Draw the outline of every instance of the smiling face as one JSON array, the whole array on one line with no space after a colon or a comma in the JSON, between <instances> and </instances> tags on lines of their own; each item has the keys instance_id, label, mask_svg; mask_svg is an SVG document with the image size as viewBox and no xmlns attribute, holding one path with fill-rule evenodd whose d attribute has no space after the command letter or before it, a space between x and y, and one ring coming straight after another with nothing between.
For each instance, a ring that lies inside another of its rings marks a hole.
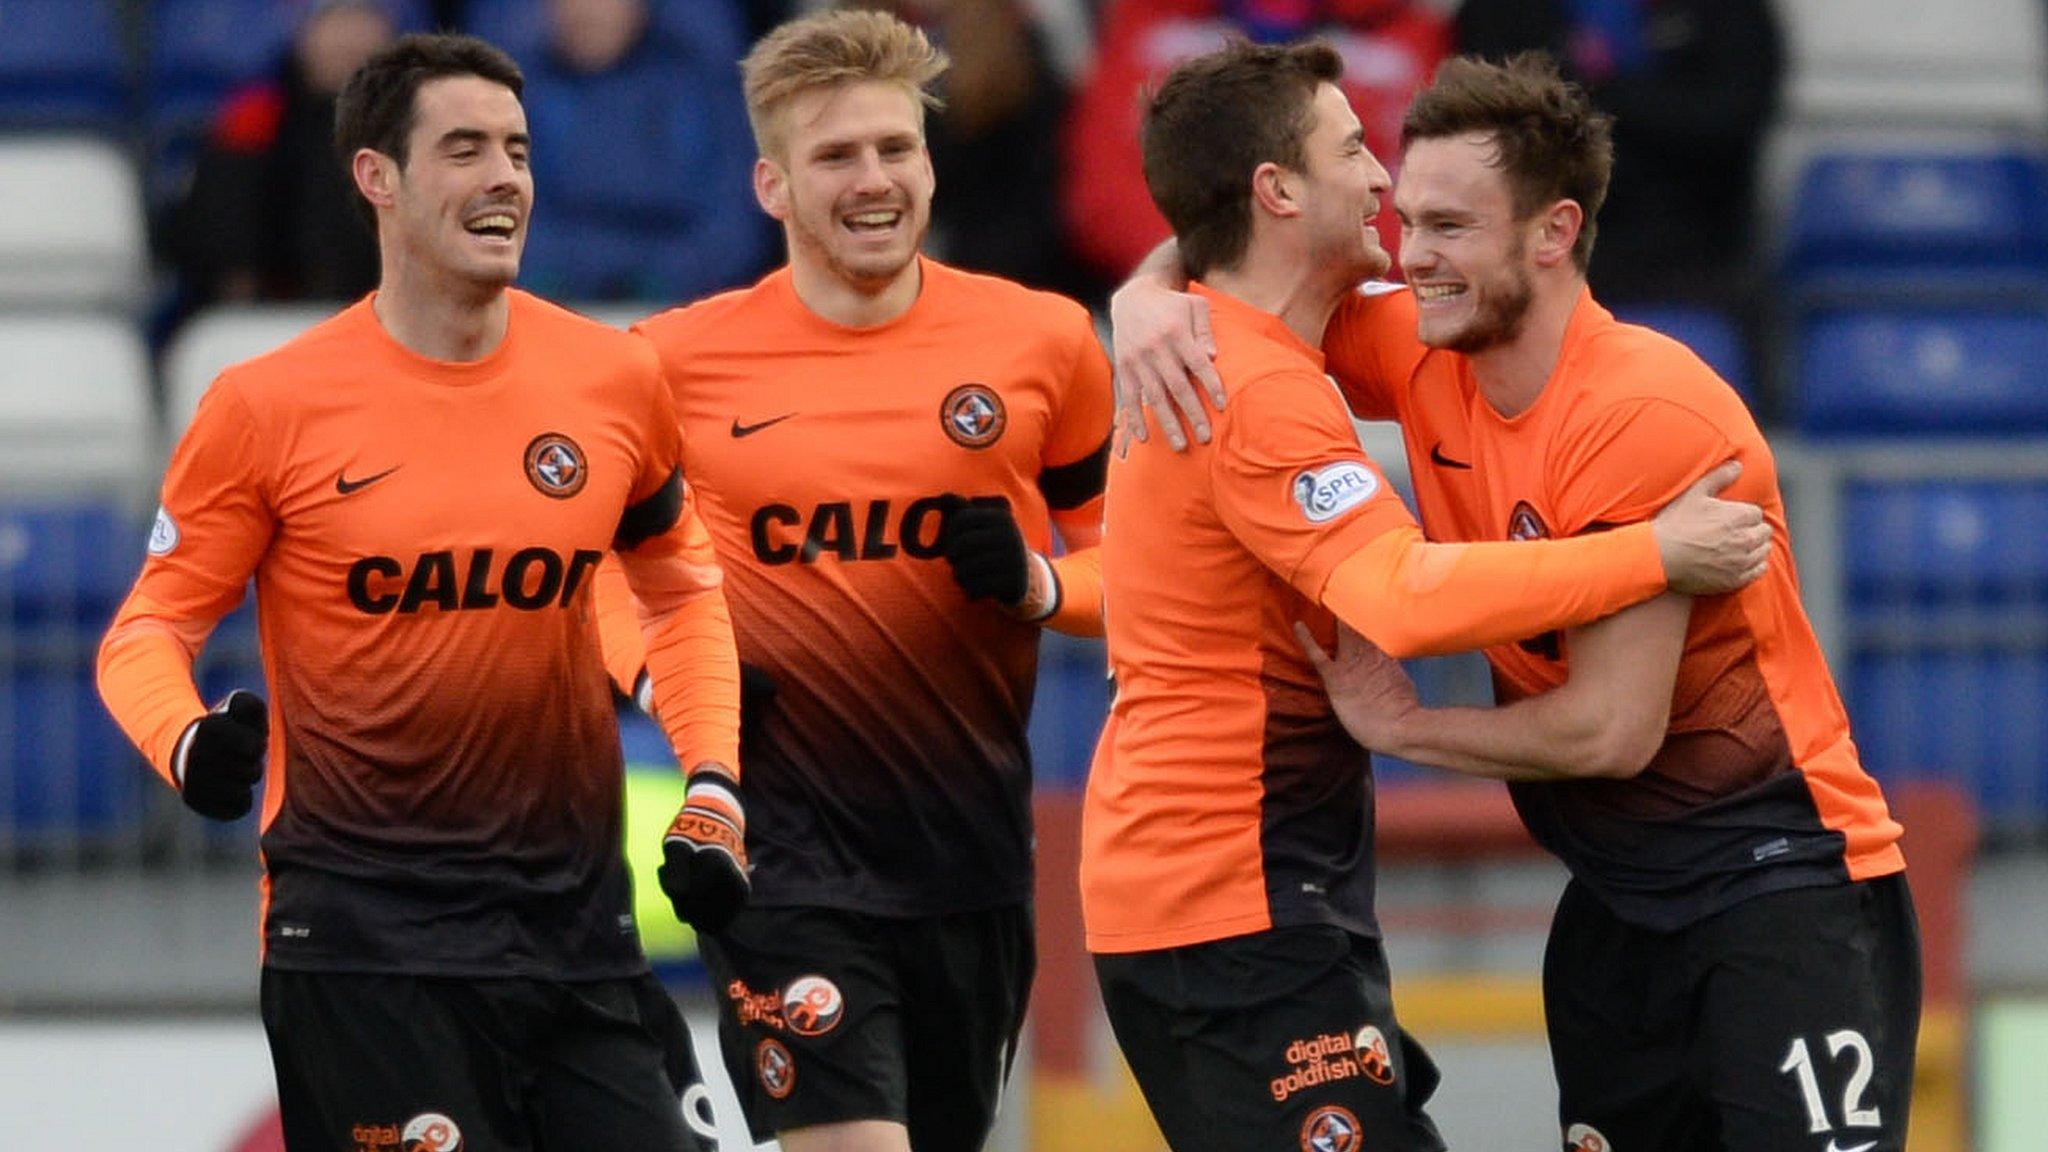
<instances>
[{"instance_id":1,"label":"smiling face","mask_svg":"<svg viewBox=\"0 0 2048 1152\"><path fill-rule=\"evenodd\" d=\"M415 94L413 122L403 163L367 149L357 155L358 179L378 212L380 244L401 262L486 288L508 286L517 276L533 199L526 118L519 100L506 86L475 76L457 76L428 81Z\"/></svg>"},{"instance_id":2,"label":"smiling face","mask_svg":"<svg viewBox=\"0 0 2048 1152\"><path fill-rule=\"evenodd\" d=\"M1351 283L1383 274L1391 263L1374 226L1381 198L1390 188L1388 173L1364 145L1361 124L1340 89L1330 83L1319 84L1312 104L1312 127L1301 144L1305 170L1300 173L1302 210L1310 259Z\"/></svg>"},{"instance_id":3,"label":"smiling face","mask_svg":"<svg viewBox=\"0 0 2048 1152\"><path fill-rule=\"evenodd\" d=\"M779 112L778 155L757 160L754 185L763 209L784 225L792 265L825 271L858 291L872 294L913 273L913 261L928 228L935 179L923 131L922 109L916 96L901 84L858 81L798 93Z\"/></svg>"},{"instance_id":4,"label":"smiling face","mask_svg":"<svg viewBox=\"0 0 2048 1152\"><path fill-rule=\"evenodd\" d=\"M1406 150L1394 202L1402 223L1401 253L1404 273L1417 298L1420 340L1430 346L1469 354L1510 342L1520 331L1534 295L1534 267L1529 248L1542 229L1540 216L1517 220L1507 178L1494 163L1495 147L1483 132L1414 141Z\"/></svg>"}]
</instances>

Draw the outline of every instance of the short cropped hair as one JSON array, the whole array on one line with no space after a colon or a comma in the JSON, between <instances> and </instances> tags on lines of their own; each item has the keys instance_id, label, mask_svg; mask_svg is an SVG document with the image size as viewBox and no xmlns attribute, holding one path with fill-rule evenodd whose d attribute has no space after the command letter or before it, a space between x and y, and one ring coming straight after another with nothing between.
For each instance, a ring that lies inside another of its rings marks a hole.
<instances>
[{"instance_id":1,"label":"short cropped hair","mask_svg":"<svg viewBox=\"0 0 2048 1152\"><path fill-rule=\"evenodd\" d=\"M1596 220L1606 195L1613 165L1612 118L1594 107L1583 88L1562 78L1554 60L1543 52L1527 52L1499 64L1472 57L1454 57L1441 65L1430 85L1415 97L1403 121L1403 151L1415 141L1484 133L1492 139L1497 152L1494 164L1505 173L1517 218L1525 220L1560 199L1577 201L1585 218L1571 255L1581 273L1588 268L1597 229Z\"/></svg>"},{"instance_id":2,"label":"short cropped hair","mask_svg":"<svg viewBox=\"0 0 2048 1152\"><path fill-rule=\"evenodd\" d=\"M757 147L763 156L779 156L784 144L778 116L791 100L806 92L852 82L879 82L897 85L916 99L920 110L941 108L941 100L927 89L951 64L947 55L931 43L924 32L888 13L864 9L830 10L787 22L762 37L741 62L748 117Z\"/></svg>"},{"instance_id":3,"label":"short cropped hair","mask_svg":"<svg viewBox=\"0 0 2048 1152\"><path fill-rule=\"evenodd\" d=\"M334 144L344 166L351 165L357 150L367 148L392 158L402 171L408 160L409 139L416 122L417 92L428 82L449 77L474 76L505 86L517 97L523 90L523 72L510 56L482 39L466 35L418 33L405 36L373 53L351 77L337 99ZM374 208L358 196L357 207L374 227Z\"/></svg>"},{"instance_id":4,"label":"short cropped hair","mask_svg":"<svg viewBox=\"0 0 2048 1152\"><path fill-rule=\"evenodd\" d=\"M1299 171L1305 166L1305 139L1313 127L1315 94L1320 84L1336 82L1342 73L1342 58L1332 46L1319 40L1287 45L1258 45L1239 40L1177 66L1147 103L1142 126L1142 166L1151 198L1172 227L1187 271L1198 278L1213 269L1233 267L1244 258L1252 235L1251 176L1261 164L1271 162Z\"/></svg>"}]
</instances>

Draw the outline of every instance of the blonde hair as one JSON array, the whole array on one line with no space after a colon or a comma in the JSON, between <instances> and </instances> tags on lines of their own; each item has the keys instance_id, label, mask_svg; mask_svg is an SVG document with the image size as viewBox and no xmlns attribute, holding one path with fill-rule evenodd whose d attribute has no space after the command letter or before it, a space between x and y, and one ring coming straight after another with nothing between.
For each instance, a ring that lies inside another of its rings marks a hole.
<instances>
[{"instance_id":1,"label":"blonde hair","mask_svg":"<svg viewBox=\"0 0 2048 1152\"><path fill-rule=\"evenodd\" d=\"M924 32L883 11L844 9L823 12L784 23L762 38L741 62L748 116L757 147L764 156L777 156L782 145L778 115L795 97L816 89L857 82L879 82L897 85L916 98L921 110L943 105L926 87L950 66L948 55L931 44Z\"/></svg>"}]
</instances>

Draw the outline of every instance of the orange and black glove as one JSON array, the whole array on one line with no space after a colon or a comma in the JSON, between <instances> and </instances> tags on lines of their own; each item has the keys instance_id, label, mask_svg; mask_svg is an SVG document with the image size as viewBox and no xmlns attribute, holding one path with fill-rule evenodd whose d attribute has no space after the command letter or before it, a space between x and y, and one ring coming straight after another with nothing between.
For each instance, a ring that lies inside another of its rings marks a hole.
<instances>
[{"instance_id":1,"label":"orange and black glove","mask_svg":"<svg viewBox=\"0 0 2048 1152\"><path fill-rule=\"evenodd\" d=\"M687 773L685 802L666 833L663 844L664 861L657 873L660 886L670 900L677 918L702 933L718 933L745 904L751 891L745 848L745 817L738 780L725 765L708 760Z\"/></svg>"}]
</instances>

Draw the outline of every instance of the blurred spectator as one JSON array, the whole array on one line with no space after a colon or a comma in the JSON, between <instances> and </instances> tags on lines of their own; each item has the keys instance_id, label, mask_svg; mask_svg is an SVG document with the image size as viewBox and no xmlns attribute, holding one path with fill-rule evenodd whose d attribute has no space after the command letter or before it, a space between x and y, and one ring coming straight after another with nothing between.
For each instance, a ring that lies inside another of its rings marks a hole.
<instances>
[{"instance_id":1,"label":"blurred spectator","mask_svg":"<svg viewBox=\"0 0 2048 1152\"><path fill-rule=\"evenodd\" d=\"M1081 91L1068 131L1064 202L1066 222L1078 252L1103 276L1118 280L1170 231L1149 199L1140 167L1139 130L1142 99L1177 63L1217 47L1228 34L1239 34L1259 43L1277 43L1317 34L1332 43L1344 57L1345 73L1341 85L1363 125L1367 147L1392 172L1397 173L1400 122L1407 105L1449 50L1450 27L1431 5L1410 0L1114 0L1107 13L1094 70ZM1378 227L1388 252L1397 252L1399 228L1389 204L1383 204Z\"/></svg>"},{"instance_id":2,"label":"blurred spectator","mask_svg":"<svg viewBox=\"0 0 2048 1152\"><path fill-rule=\"evenodd\" d=\"M1779 101L1784 73L1782 36L1768 0L1465 0L1455 19L1458 51L1498 58L1533 48L1549 51L1615 119L1616 161L1590 270L1592 289L1605 303L1677 301L1715 305L1746 316L1753 291L1757 239L1755 181L1762 141Z\"/></svg>"},{"instance_id":3,"label":"blurred spectator","mask_svg":"<svg viewBox=\"0 0 2048 1152\"><path fill-rule=\"evenodd\" d=\"M365 294L377 281L378 261L374 240L354 209L354 189L332 143L335 98L348 78L368 55L395 35L390 15L375 0L329 0L310 9L275 76L231 93L217 116L184 201L176 208L166 239L167 254L179 273L181 304L189 308L221 300L349 299Z\"/></svg>"},{"instance_id":4,"label":"blurred spectator","mask_svg":"<svg viewBox=\"0 0 2048 1152\"><path fill-rule=\"evenodd\" d=\"M927 121L937 183L930 245L933 254L958 266L1011 278L1032 286L1083 296L1095 295L1099 285L1086 280L1067 250L1057 211L1059 160L1049 142L1056 138L1066 107L1065 83L1052 64L1048 44L1027 0L857 0L859 6L880 8L924 29L949 54L953 65L936 86L946 106Z\"/></svg>"},{"instance_id":5,"label":"blurred spectator","mask_svg":"<svg viewBox=\"0 0 2048 1152\"><path fill-rule=\"evenodd\" d=\"M741 6L728 0L695 0L652 7L644 0L548 0L549 41L543 54L529 62L524 100L533 141L537 222L526 247L521 283L544 294L571 301L625 299L675 302L747 282L765 270L771 259L771 233L751 191L752 148L736 61L745 49Z\"/></svg>"}]
</instances>

